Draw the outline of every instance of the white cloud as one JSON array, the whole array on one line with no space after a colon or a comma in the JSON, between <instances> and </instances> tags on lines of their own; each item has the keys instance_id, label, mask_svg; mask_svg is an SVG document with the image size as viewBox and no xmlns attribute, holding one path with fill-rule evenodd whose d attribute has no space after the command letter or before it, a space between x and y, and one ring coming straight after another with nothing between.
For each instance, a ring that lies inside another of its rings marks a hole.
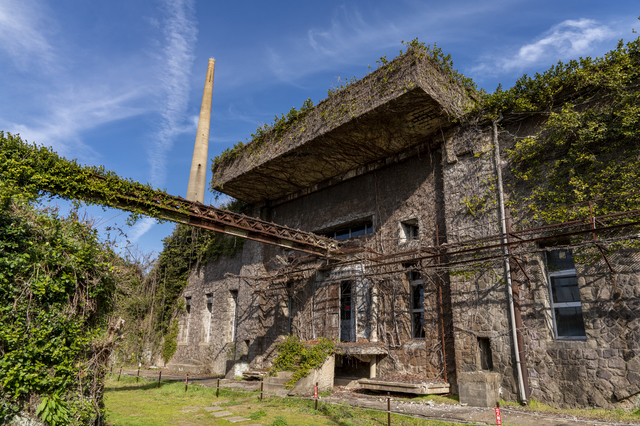
<instances>
[{"instance_id":1,"label":"white cloud","mask_svg":"<svg viewBox=\"0 0 640 426\"><path fill-rule=\"evenodd\" d=\"M53 48L49 42L43 30L49 30L55 25L47 18L46 5L34 0L3 0L0 4L0 50L4 50L12 59L17 68L24 69L33 62L48 63L54 58Z\"/></svg>"},{"instance_id":2,"label":"white cloud","mask_svg":"<svg viewBox=\"0 0 640 426\"><path fill-rule=\"evenodd\" d=\"M193 0L165 0L164 8L165 16L161 23L165 40L163 51L160 60L160 83L162 88L161 97L160 113L162 120L156 133L153 137L155 141L150 151L151 181L155 186L162 187L166 179L166 156L179 134L191 128L189 119L186 115L189 97L191 68L194 60L194 50L197 38L197 24L194 14Z\"/></svg>"},{"instance_id":3,"label":"white cloud","mask_svg":"<svg viewBox=\"0 0 640 426\"><path fill-rule=\"evenodd\" d=\"M143 87L133 88L120 88L91 86L90 90L70 90L64 93L57 93L47 96L48 112L42 119L34 119L28 124L8 123L5 128L14 133L20 133L22 138L41 145L50 146L59 154L72 158L79 158L82 162L95 163L98 155L95 151L83 142L80 136L82 132L112 121L133 117L146 111L142 108L135 105L137 99L143 96L147 89Z\"/></svg>"},{"instance_id":4,"label":"white cloud","mask_svg":"<svg viewBox=\"0 0 640 426\"><path fill-rule=\"evenodd\" d=\"M155 219L148 217L144 217L135 224L127 233L129 238L129 242L132 244L136 244L141 237L152 228L156 224Z\"/></svg>"},{"instance_id":5,"label":"white cloud","mask_svg":"<svg viewBox=\"0 0 640 426\"><path fill-rule=\"evenodd\" d=\"M566 20L555 26L545 33L536 41L525 45L519 48L517 53L507 58L485 58L480 65L474 68L472 72L485 72L494 73L516 71L520 71L533 65L553 63L559 59L566 59L589 55L596 44L614 38L617 34L608 26L589 19L581 19L577 20Z\"/></svg>"}]
</instances>

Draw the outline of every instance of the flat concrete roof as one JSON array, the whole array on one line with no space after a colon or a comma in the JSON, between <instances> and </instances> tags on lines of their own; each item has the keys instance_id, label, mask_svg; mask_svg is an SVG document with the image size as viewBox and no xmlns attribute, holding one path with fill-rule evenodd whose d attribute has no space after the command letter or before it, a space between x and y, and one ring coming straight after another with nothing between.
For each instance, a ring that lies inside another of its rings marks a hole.
<instances>
[{"instance_id":1,"label":"flat concrete roof","mask_svg":"<svg viewBox=\"0 0 640 426\"><path fill-rule=\"evenodd\" d=\"M465 88L456 82L425 54L421 56L410 51L365 77L336 92L317 105L279 136L272 132L258 145L243 147L234 159L227 160L213 170L212 188L236 198L254 204L275 200L301 190L315 191L314 186L337 177L343 180L349 177L349 172L370 163L396 154L432 138L440 142L442 133L452 125L452 119L460 118L473 103Z\"/></svg>"},{"instance_id":2,"label":"flat concrete roof","mask_svg":"<svg viewBox=\"0 0 640 426\"><path fill-rule=\"evenodd\" d=\"M381 343L361 342L360 343L354 342L341 342L335 344L337 350L339 354L344 355L388 355L388 348Z\"/></svg>"}]
</instances>

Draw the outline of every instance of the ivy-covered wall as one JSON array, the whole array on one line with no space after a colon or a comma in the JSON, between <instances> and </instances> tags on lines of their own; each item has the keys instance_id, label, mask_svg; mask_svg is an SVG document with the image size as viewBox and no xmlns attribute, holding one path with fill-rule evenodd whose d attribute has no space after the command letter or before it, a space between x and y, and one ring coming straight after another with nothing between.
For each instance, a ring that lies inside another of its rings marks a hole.
<instances>
[{"instance_id":1,"label":"ivy-covered wall","mask_svg":"<svg viewBox=\"0 0 640 426\"><path fill-rule=\"evenodd\" d=\"M102 403L103 381L107 359L115 343L117 323L111 315L114 307L114 294L119 283L139 283L140 271L114 254L110 247L99 241L96 231L90 225L79 222L77 216L61 217L53 210L37 210L20 196L10 196L0 180L0 423L4 423L18 413L47 420L49 424L88 424L103 418L104 411Z\"/></svg>"}]
</instances>

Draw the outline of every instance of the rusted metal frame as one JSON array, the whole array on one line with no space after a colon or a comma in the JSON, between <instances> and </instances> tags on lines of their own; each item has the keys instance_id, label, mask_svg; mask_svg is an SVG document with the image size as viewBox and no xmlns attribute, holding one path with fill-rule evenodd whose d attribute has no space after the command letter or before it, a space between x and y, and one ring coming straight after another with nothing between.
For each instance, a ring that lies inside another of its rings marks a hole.
<instances>
[{"instance_id":1,"label":"rusted metal frame","mask_svg":"<svg viewBox=\"0 0 640 426\"><path fill-rule=\"evenodd\" d=\"M526 240L511 242L513 246L555 239L565 237L594 232L590 229L567 233L550 236L534 238ZM448 252L448 256L454 256L462 254L477 252L489 249L494 249L503 247L507 244L494 244L496 245L482 247L454 252ZM452 262L448 262L443 266L447 267L452 265L456 265L470 263L476 263L487 260L491 260L500 258L504 256L489 256L481 258ZM604 228L599 228L594 231L596 232L602 232L608 230L626 227L629 226L640 225L640 221L632 222L633 223L614 225ZM372 265L372 267L381 267L406 262L408 259L403 259L397 261L381 263L380 264ZM411 259L412 260L420 260L433 259L437 256L424 256Z\"/></svg>"},{"instance_id":2,"label":"rusted metal frame","mask_svg":"<svg viewBox=\"0 0 640 426\"><path fill-rule=\"evenodd\" d=\"M444 375L444 381L448 382L447 375L446 348L445 339L444 317L443 302L443 284L441 275L441 271L435 271L438 278L438 293L440 309L441 342L442 346L442 356ZM438 226L436 223L436 251L437 255L436 260L436 265L439 266L441 261L440 254L439 234L438 230Z\"/></svg>"},{"instance_id":3,"label":"rusted metal frame","mask_svg":"<svg viewBox=\"0 0 640 426\"><path fill-rule=\"evenodd\" d=\"M594 243L599 250L609 269L612 276L613 277L615 273L608 260L608 259L605 254L603 249L596 241L596 235L594 231L593 233L593 237ZM596 220L593 214L592 202L590 201L589 200L590 217L590 221L592 229L593 230L595 231L596 227Z\"/></svg>"},{"instance_id":4,"label":"rusted metal frame","mask_svg":"<svg viewBox=\"0 0 640 426\"><path fill-rule=\"evenodd\" d=\"M282 226L273 224L235 213L228 212L209 206L199 205L174 197L169 201L174 201L173 206L156 198L152 200L157 204L151 204L143 199L120 195L114 205L129 211L133 207L145 207L157 209L163 218L229 235L237 236L265 243L296 250L324 257L331 254L331 246L338 247L337 243L326 241L321 237Z\"/></svg>"},{"instance_id":5,"label":"rusted metal frame","mask_svg":"<svg viewBox=\"0 0 640 426\"><path fill-rule=\"evenodd\" d=\"M522 334L523 326L521 312L519 286L517 280L517 274L514 268L510 268L512 290L514 305L516 332L518 343L520 365L525 391L524 400L528 402L530 395L530 389L529 385L527 364L523 333ZM516 258L513 255L513 249L511 243L511 218L509 208L505 209L506 232L508 245L507 246L509 257L509 262ZM516 260L516 262L522 271L522 268Z\"/></svg>"}]
</instances>

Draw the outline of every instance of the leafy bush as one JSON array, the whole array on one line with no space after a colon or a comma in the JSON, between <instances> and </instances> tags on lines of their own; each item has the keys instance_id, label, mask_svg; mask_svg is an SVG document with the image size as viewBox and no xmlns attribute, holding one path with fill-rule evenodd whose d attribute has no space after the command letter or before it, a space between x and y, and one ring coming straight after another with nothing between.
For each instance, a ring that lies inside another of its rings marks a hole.
<instances>
[{"instance_id":1,"label":"leafy bush","mask_svg":"<svg viewBox=\"0 0 640 426\"><path fill-rule=\"evenodd\" d=\"M304 345L297 336L289 335L283 343L278 346L278 353L268 374L274 375L279 371L294 371L292 379L286 383L286 389L292 389L297 381L307 376L312 369L316 369L322 366L327 357L335 353L335 347L332 341L325 338L320 338L318 344L308 345Z\"/></svg>"}]
</instances>

